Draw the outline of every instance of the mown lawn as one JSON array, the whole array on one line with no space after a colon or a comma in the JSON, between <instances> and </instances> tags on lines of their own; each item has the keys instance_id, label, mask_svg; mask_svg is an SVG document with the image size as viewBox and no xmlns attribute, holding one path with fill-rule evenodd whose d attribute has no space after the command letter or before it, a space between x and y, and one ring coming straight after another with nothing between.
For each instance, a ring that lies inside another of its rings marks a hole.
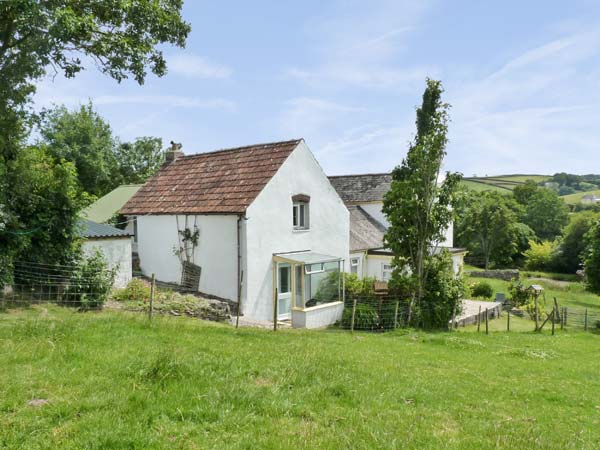
<instances>
[{"instance_id":1,"label":"mown lawn","mask_svg":"<svg viewBox=\"0 0 600 450\"><path fill-rule=\"evenodd\" d=\"M97 449L203 448L446 449L592 449L600 446L600 335L562 332L553 337L528 333L426 333L407 331L381 335L328 331L317 331L236 329L185 318L157 317L151 325L143 316L120 312L80 313L55 307L39 307L0 314L0 448L42 448ZM32 406L28 402L47 399L47 404Z\"/></svg>"}]
</instances>

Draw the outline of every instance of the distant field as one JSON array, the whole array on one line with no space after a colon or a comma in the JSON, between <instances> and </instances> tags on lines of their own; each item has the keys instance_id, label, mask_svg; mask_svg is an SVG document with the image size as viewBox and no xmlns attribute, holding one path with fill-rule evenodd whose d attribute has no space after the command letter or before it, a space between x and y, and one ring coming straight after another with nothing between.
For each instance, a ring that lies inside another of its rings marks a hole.
<instances>
[{"instance_id":1,"label":"distant field","mask_svg":"<svg viewBox=\"0 0 600 450\"><path fill-rule=\"evenodd\" d=\"M580 203L581 199L584 195L593 194L600 196L600 190L592 190L594 191L580 192L564 196L562 197L567 204L575 204Z\"/></svg>"},{"instance_id":2,"label":"distant field","mask_svg":"<svg viewBox=\"0 0 600 450\"><path fill-rule=\"evenodd\" d=\"M528 180L532 180L536 182L541 182L549 178L547 175L538 175L516 174L514 175L504 175L480 177L468 177L464 178L462 184L469 189L478 192L490 190L494 190L505 193L514 189L514 187L524 183Z\"/></svg>"}]
</instances>

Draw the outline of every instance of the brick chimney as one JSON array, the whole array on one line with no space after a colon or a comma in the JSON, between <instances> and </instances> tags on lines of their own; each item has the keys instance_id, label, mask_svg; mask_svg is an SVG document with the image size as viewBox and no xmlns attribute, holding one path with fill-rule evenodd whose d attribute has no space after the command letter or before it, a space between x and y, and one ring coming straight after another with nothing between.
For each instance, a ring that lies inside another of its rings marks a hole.
<instances>
[{"instance_id":1,"label":"brick chimney","mask_svg":"<svg viewBox=\"0 0 600 450\"><path fill-rule=\"evenodd\" d=\"M171 147L166 151L165 158L165 164L170 164L184 154L181 150L182 146L182 144L180 143L175 143L174 141L170 141Z\"/></svg>"}]
</instances>

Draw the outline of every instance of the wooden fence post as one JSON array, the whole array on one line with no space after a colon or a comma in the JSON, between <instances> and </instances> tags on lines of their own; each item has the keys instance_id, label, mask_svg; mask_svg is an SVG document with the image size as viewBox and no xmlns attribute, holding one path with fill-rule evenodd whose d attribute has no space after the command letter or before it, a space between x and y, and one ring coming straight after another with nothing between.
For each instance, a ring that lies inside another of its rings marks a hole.
<instances>
[{"instance_id":1,"label":"wooden fence post","mask_svg":"<svg viewBox=\"0 0 600 450\"><path fill-rule=\"evenodd\" d=\"M538 295L536 295L534 294L535 309L534 313L535 317L535 330L533 331L538 331L539 327L539 314L538 299Z\"/></svg>"},{"instance_id":2,"label":"wooden fence post","mask_svg":"<svg viewBox=\"0 0 600 450\"><path fill-rule=\"evenodd\" d=\"M353 304L351 320L351 332L355 331L354 330L355 316L357 301L356 296L353 300Z\"/></svg>"},{"instance_id":3,"label":"wooden fence post","mask_svg":"<svg viewBox=\"0 0 600 450\"><path fill-rule=\"evenodd\" d=\"M274 310L273 321L273 331L277 331L277 327L278 307L278 290L279 289L275 288L274 305L273 312Z\"/></svg>"},{"instance_id":4,"label":"wooden fence post","mask_svg":"<svg viewBox=\"0 0 600 450\"><path fill-rule=\"evenodd\" d=\"M555 322L557 314L556 305L553 309L552 316L552 335L556 334L555 333Z\"/></svg>"},{"instance_id":5,"label":"wooden fence post","mask_svg":"<svg viewBox=\"0 0 600 450\"><path fill-rule=\"evenodd\" d=\"M587 331L588 329L588 308L585 309L584 326L584 330Z\"/></svg>"},{"instance_id":6,"label":"wooden fence post","mask_svg":"<svg viewBox=\"0 0 600 450\"><path fill-rule=\"evenodd\" d=\"M156 274L152 273L151 278L150 296L149 313L149 319L152 320L153 316L153 305L154 301L155 285L155 275Z\"/></svg>"},{"instance_id":7,"label":"wooden fence post","mask_svg":"<svg viewBox=\"0 0 600 450\"><path fill-rule=\"evenodd\" d=\"M481 305L479 305L479 310L477 318L477 330L478 334L480 332L481 318Z\"/></svg>"},{"instance_id":8,"label":"wooden fence post","mask_svg":"<svg viewBox=\"0 0 600 450\"><path fill-rule=\"evenodd\" d=\"M485 319L486 331L486 335L490 334L489 333L488 320L488 308L486 308L485 313Z\"/></svg>"},{"instance_id":9,"label":"wooden fence post","mask_svg":"<svg viewBox=\"0 0 600 450\"><path fill-rule=\"evenodd\" d=\"M568 312L568 307L564 307L564 325L567 326L568 322L567 324Z\"/></svg>"},{"instance_id":10,"label":"wooden fence post","mask_svg":"<svg viewBox=\"0 0 600 450\"><path fill-rule=\"evenodd\" d=\"M397 301L395 307L394 325L394 329L398 328L397 327L398 317L399 304L399 301Z\"/></svg>"},{"instance_id":11,"label":"wooden fence post","mask_svg":"<svg viewBox=\"0 0 600 450\"><path fill-rule=\"evenodd\" d=\"M510 332L510 306L509 309L507 311L507 332Z\"/></svg>"}]
</instances>

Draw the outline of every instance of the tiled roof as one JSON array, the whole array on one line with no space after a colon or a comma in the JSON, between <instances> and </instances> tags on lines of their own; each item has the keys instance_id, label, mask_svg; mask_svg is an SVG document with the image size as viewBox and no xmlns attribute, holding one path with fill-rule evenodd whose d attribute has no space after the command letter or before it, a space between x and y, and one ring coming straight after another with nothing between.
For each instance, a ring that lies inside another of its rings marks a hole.
<instances>
[{"instance_id":1,"label":"tiled roof","mask_svg":"<svg viewBox=\"0 0 600 450\"><path fill-rule=\"evenodd\" d=\"M287 158L302 140L288 141L255 145L180 157L170 164L165 166L138 191L125 205L121 210L122 214L134 215L153 214L232 214L243 213L262 190Z\"/></svg>"},{"instance_id":2,"label":"tiled roof","mask_svg":"<svg viewBox=\"0 0 600 450\"><path fill-rule=\"evenodd\" d=\"M386 229L382 224L375 219L359 206L347 206L350 213L350 251L359 251L373 249L380 249L384 246L383 242Z\"/></svg>"},{"instance_id":3,"label":"tiled roof","mask_svg":"<svg viewBox=\"0 0 600 450\"><path fill-rule=\"evenodd\" d=\"M97 223L89 220L82 219L80 222L81 226L81 235L85 238L109 238L114 237L118 238L129 237L132 235L130 233L120 229L104 224Z\"/></svg>"},{"instance_id":4,"label":"tiled roof","mask_svg":"<svg viewBox=\"0 0 600 450\"><path fill-rule=\"evenodd\" d=\"M355 203L375 201L382 201L385 194L390 188L392 175L388 173L381 173L379 174L345 175L346 176L330 176L329 179L332 185L345 203Z\"/></svg>"}]
</instances>

